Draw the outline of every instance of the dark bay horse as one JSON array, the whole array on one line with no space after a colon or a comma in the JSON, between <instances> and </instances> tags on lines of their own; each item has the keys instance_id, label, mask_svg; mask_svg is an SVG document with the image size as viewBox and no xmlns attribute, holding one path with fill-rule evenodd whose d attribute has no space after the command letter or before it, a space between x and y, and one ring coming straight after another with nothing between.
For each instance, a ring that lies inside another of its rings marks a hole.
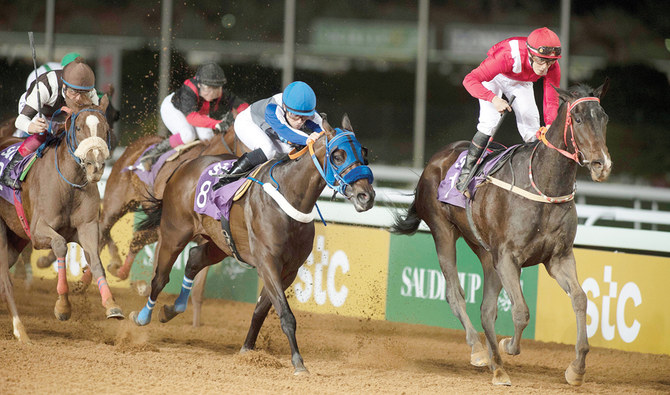
<instances>
[{"instance_id":1,"label":"dark bay horse","mask_svg":"<svg viewBox=\"0 0 670 395\"><path fill-rule=\"evenodd\" d=\"M165 162L158 173L151 190L133 171L123 171L135 163L149 146L162 140L159 136L149 136L141 138L129 145L113 166L105 186L105 191L101 216L100 237L100 250L107 244L111 257L111 263L107 266L110 273L122 279L127 278L136 255L144 246L157 241L157 234L156 229L150 229L134 232L130 245L130 250L123 264L116 243L110 238L110 231L114 224L129 211L134 211L147 200L149 194L155 198L161 199L166 182L178 168L188 161L203 155L215 155L229 153L239 156L248 150L237 138L232 126L222 135L217 135L208 141L204 141L182 153L174 160Z\"/></svg>"},{"instance_id":2,"label":"dark bay horse","mask_svg":"<svg viewBox=\"0 0 670 395\"><path fill-rule=\"evenodd\" d=\"M98 106L86 106L74 109L66 124L66 129L43 153L43 157L36 160L25 178L20 193L27 227L23 226L15 207L4 199L0 199L0 292L7 303L13 318L14 334L22 343L30 341L20 320L14 300L9 268L15 263L18 255L30 241L37 250L51 248L58 260L58 299L53 312L59 320L68 320L71 314L65 263L68 242L76 242L80 244L97 282L108 318L123 318L122 311L112 297L98 253L98 226L100 199L97 184L102 175L106 159L109 155L108 143L109 129L104 113L109 101L105 95ZM0 141L0 147L4 148L18 140L14 138L7 138Z\"/></svg>"},{"instance_id":3,"label":"dark bay horse","mask_svg":"<svg viewBox=\"0 0 670 395\"><path fill-rule=\"evenodd\" d=\"M468 220L466 209L438 201L438 186L463 150L467 150L468 142L451 143L431 158L417 184L414 200L404 217L397 217L391 231L402 234L415 233L422 219L428 225L434 239L441 268L447 282L447 299L455 316L459 318L465 329L467 343L472 347L471 364L478 366L490 365L494 384L511 385L509 377L503 368L501 354L519 355L521 335L529 320L529 313L520 284L520 268L543 263L547 271L571 298L577 325L576 358L566 369L565 378L571 385L581 385L584 379L586 354L589 350L586 328L586 312L587 298L578 281L573 247L578 221L573 195L578 166L588 166L592 180L603 182L611 172L612 164L606 144L606 126L608 117L598 101L608 87L608 81L595 90L583 85L565 91L557 89L562 102L552 127L538 141L521 146L512 157L493 177L509 184L501 188L490 182L481 184L470 204L472 221ZM456 263L456 241L461 235L480 259L484 275L484 289L481 310L481 320L488 346L488 353L484 350L477 333L467 315L464 294L459 282ZM497 299L503 287L512 301L512 313L515 330L512 338L502 339L498 349L494 324L497 316Z\"/></svg>"},{"instance_id":4,"label":"dark bay horse","mask_svg":"<svg viewBox=\"0 0 670 395\"><path fill-rule=\"evenodd\" d=\"M138 326L150 323L152 310L159 294L169 280L169 274L177 256L191 239L200 234L208 241L190 250L181 292L174 305L164 305L158 318L164 323L185 310L193 279L200 270L238 252L243 261L255 267L264 285L254 312L250 327L241 352L254 349L258 333L272 305L280 318L282 329L289 341L295 374L307 373L295 338L296 322L283 291L294 281L298 271L312 250L315 231L311 213L321 192L327 184L344 195L359 212L368 210L373 206L375 194L372 184L372 176L363 150L353 134L350 122L345 115L342 125L344 129L333 129L324 121L325 133L309 148L313 155L303 155L293 160L274 160L265 164L254 178L257 182L252 184L246 194L233 203L230 213L230 232L224 234L221 222L209 216L199 214L194 211L197 182L207 167L226 158L206 156L196 159L181 167L168 182L161 202L148 211L147 223L160 221L150 299L140 313L131 312L131 318ZM232 249L227 237L234 241Z\"/></svg>"}]
</instances>

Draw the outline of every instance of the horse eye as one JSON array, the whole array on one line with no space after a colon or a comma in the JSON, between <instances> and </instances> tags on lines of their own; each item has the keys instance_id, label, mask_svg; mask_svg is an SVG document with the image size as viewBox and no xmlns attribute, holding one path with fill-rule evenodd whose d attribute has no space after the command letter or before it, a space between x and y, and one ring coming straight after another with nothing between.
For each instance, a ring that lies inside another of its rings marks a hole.
<instances>
[{"instance_id":1,"label":"horse eye","mask_svg":"<svg viewBox=\"0 0 670 395\"><path fill-rule=\"evenodd\" d=\"M580 123L582 122L581 119L582 118L576 117L575 120L575 122L579 124Z\"/></svg>"},{"instance_id":2,"label":"horse eye","mask_svg":"<svg viewBox=\"0 0 670 395\"><path fill-rule=\"evenodd\" d=\"M339 149L334 151L331 155L331 159L333 163L337 166L338 166L342 165L345 161L347 156L345 151Z\"/></svg>"},{"instance_id":3,"label":"horse eye","mask_svg":"<svg viewBox=\"0 0 670 395\"><path fill-rule=\"evenodd\" d=\"M364 147L361 147L361 152L363 157L364 165L368 165L368 148Z\"/></svg>"}]
</instances>

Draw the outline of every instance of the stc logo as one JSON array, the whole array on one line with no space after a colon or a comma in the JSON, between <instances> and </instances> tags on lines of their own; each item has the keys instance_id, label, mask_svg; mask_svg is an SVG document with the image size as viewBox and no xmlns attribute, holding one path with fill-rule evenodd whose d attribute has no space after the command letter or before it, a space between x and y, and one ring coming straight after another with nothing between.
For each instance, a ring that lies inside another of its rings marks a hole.
<instances>
[{"instance_id":1,"label":"stc logo","mask_svg":"<svg viewBox=\"0 0 670 395\"><path fill-rule=\"evenodd\" d=\"M344 284L338 288L335 280L338 273L345 274L350 270L348 258L345 252L341 250L336 251L329 257L329 251L324 249L325 241L325 236L317 236L316 251L311 253L306 262L298 271L298 277L300 281L294 285L295 295L297 300L302 303L308 302L313 296L314 300L317 305L324 305L328 300L334 307L339 307L344 304L348 295L348 289ZM314 254L320 255L320 263L315 263Z\"/></svg>"},{"instance_id":2,"label":"stc logo","mask_svg":"<svg viewBox=\"0 0 670 395\"><path fill-rule=\"evenodd\" d=\"M641 326L640 322L633 318L632 323L629 327L626 322L631 322L630 317L626 320L626 305L630 300L636 308L642 303L642 298L640 290L636 284L632 282L625 283L619 292L617 282L612 281L612 266L605 266L603 281L605 284L604 291L601 302L601 311L599 311L597 304L589 299L587 303L587 315L590 317L591 321L587 328L587 333L589 338L593 336L597 331L600 323L601 332L604 339L610 341L614 339L616 330L622 340L626 343L630 343L636 339L639 333ZM581 284L584 291L595 299L600 297L600 287L597 281L593 278L588 278ZM615 309L615 325L610 322L611 310Z\"/></svg>"}]
</instances>

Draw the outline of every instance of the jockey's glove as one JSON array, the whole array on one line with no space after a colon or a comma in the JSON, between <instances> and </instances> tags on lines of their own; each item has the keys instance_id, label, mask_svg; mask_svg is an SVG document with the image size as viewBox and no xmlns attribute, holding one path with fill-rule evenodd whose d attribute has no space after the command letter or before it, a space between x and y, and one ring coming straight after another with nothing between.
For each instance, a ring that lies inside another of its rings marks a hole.
<instances>
[{"instance_id":1,"label":"jockey's glove","mask_svg":"<svg viewBox=\"0 0 670 395\"><path fill-rule=\"evenodd\" d=\"M222 133L226 132L232 125L234 121L234 118L232 112L228 112L218 124L216 124L214 128L216 132Z\"/></svg>"}]
</instances>

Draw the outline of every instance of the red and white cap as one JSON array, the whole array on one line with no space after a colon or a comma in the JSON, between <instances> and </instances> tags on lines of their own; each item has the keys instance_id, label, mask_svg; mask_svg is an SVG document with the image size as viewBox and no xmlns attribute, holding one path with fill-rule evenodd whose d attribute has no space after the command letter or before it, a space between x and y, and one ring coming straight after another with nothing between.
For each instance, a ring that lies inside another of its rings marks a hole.
<instances>
[{"instance_id":1,"label":"red and white cap","mask_svg":"<svg viewBox=\"0 0 670 395\"><path fill-rule=\"evenodd\" d=\"M527 48L533 55L544 58L553 59L561 59L561 45L559 37L552 31L546 27L542 27L531 32L527 39Z\"/></svg>"}]
</instances>

